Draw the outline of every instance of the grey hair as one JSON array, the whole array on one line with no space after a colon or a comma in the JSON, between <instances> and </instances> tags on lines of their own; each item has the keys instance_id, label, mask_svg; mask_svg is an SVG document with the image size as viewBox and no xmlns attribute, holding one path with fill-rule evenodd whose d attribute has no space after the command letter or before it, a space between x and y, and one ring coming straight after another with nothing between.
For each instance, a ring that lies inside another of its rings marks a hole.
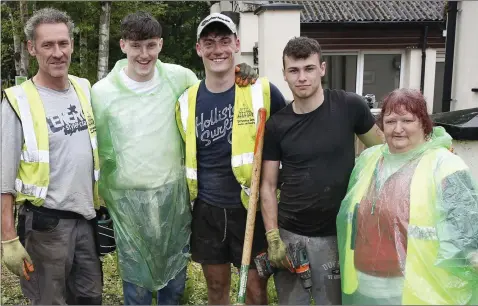
<instances>
[{"instance_id":1,"label":"grey hair","mask_svg":"<svg viewBox=\"0 0 478 306\"><path fill-rule=\"evenodd\" d=\"M31 18L27 22L24 28L24 32L27 40L35 40L35 29L41 24L51 24L64 23L68 28L70 38L73 38L73 34L74 24L70 16L65 12L52 8L44 8L35 12Z\"/></svg>"}]
</instances>

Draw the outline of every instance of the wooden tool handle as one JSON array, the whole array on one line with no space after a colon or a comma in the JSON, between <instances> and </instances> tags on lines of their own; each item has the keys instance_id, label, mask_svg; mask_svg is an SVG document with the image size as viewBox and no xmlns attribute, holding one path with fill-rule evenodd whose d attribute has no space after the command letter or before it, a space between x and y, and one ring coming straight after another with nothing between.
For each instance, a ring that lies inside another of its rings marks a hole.
<instances>
[{"instance_id":1,"label":"wooden tool handle","mask_svg":"<svg viewBox=\"0 0 478 306\"><path fill-rule=\"evenodd\" d=\"M262 159L263 146L266 117L267 112L265 108L261 108L258 112L258 126L256 136L253 161L253 165L249 200L247 214L246 226L240 273L240 280L238 294L238 304L243 305L245 301L247 282L248 273L251 255L256 214L257 212L257 204L259 196L260 177L261 173Z\"/></svg>"},{"instance_id":2,"label":"wooden tool handle","mask_svg":"<svg viewBox=\"0 0 478 306\"><path fill-rule=\"evenodd\" d=\"M249 265L252 245L252 241L255 223L255 219L257 210L257 204L259 196L260 179L261 173L262 159L264 135L266 116L266 110L262 108L258 112L259 122L256 137L254 153L252 175L248 208L245 237L242 261L242 264L246 264Z\"/></svg>"}]
</instances>

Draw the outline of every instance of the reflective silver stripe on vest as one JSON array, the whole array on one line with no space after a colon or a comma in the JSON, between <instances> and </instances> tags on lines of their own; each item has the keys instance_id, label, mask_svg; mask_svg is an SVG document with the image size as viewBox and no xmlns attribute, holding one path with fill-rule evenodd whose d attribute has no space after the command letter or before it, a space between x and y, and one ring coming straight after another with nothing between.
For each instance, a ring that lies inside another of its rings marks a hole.
<instances>
[{"instance_id":1,"label":"reflective silver stripe on vest","mask_svg":"<svg viewBox=\"0 0 478 306\"><path fill-rule=\"evenodd\" d=\"M262 86L261 81L262 80L258 79L255 84L254 83L251 87L252 100L253 112L256 126L258 123L258 110L263 107L264 107L263 94Z\"/></svg>"},{"instance_id":2,"label":"reflective silver stripe on vest","mask_svg":"<svg viewBox=\"0 0 478 306\"><path fill-rule=\"evenodd\" d=\"M249 153L245 153L238 155L232 156L231 163L232 167L239 167L243 165L252 164L253 162L254 153L250 152Z\"/></svg>"},{"instance_id":3,"label":"reflective silver stripe on vest","mask_svg":"<svg viewBox=\"0 0 478 306\"><path fill-rule=\"evenodd\" d=\"M426 240L436 240L438 239L435 227L429 227L413 225L409 225L408 228L408 236L415 239Z\"/></svg>"},{"instance_id":4,"label":"reflective silver stripe on vest","mask_svg":"<svg viewBox=\"0 0 478 306\"><path fill-rule=\"evenodd\" d=\"M24 136L24 140L26 145L26 150L23 155L24 160L27 162L30 160L34 161L37 160L45 163L49 163L48 154L40 156L37 140L35 134L33 119L30 108L30 105L27 98L25 90L21 86L16 86L12 88L15 95L17 102Z\"/></svg>"},{"instance_id":5,"label":"reflective silver stripe on vest","mask_svg":"<svg viewBox=\"0 0 478 306\"><path fill-rule=\"evenodd\" d=\"M36 163L40 162L45 163L49 163L49 152L44 150L30 150L26 151L22 151L20 157L22 161L30 163L36 162Z\"/></svg>"},{"instance_id":6,"label":"reflective silver stripe on vest","mask_svg":"<svg viewBox=\"0 0 478 306\"><path fill-rule=\"evenodd\" d=\"M97 148L97 139L98 138L94 137L89 138L91 139L91 142L92 150L96 150Z\"/></svg>"},{"instance_id":7,"label":"reflective silver stripe on vest","mask_svg":"<svg viewBox=\"0 0 478 306\"><path fill-rule=\"evenodd\" d=\"M186 134L187 126L187 122L189 113L188 102L188 94L189 90L187 90L179 97L178 102L179 100L180 114L181 120L183 129Z\"/></svg>"},{"instance_id":8,"label":"reflective silver stripe on vest","mask_svg":"<svg viewBox=\"0 0 478 306\"><path fill-rule=\"evenodd\" d=\"M241 185L241 187L248 196L250 196L251 192L251 189L248 187L244 185Z\"/></svg>"},{"instance_id":9,"label":"reflective silver stripe on vest","mask_svg":"<svg viewBox=\"0 0 478 306\"><path fill-rule=\"evenodd\" d=\"M94 170L94 179L95 181L99 181L100 174L100 170Z\"/></svg>"},{"instance_id":10,"label":"reflective silver stripe on vest","mask_svg":"<svg viewBox=\"0 0 478 306\"><path fill-rule=\"evenodd\" d=\"M46 187L42 187L34 185L26 184L23 183L20 179L16 179L15 182L15 190L23 194L32 196L38 198L45 199L46 197L47 192L48 188Z\"/></svg>"},{"instance_id":11,"label":"reflective silver stripe on vest","mask_svg":"<svg viewBox=\"0 0 478 306\"><path fill-rule=\"evenodd\" d=\"M186 167L186 175L187 179L196 180L197 180L197 170L195 169Z\"/></svg>"}]
</instances>

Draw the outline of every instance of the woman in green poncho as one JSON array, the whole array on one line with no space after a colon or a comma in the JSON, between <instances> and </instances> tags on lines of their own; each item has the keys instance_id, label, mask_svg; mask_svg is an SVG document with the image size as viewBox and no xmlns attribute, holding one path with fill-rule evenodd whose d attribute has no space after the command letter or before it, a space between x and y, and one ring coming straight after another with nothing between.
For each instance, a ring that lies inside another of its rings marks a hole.
<instances>
[{"instance_id":1,"label":"woman in green poncho","mask_svg":"<svg viewBox=\"0 0 478 306\"><path fill-rule=\"evenodd\" d=\"M377 122L384 132L386 144L366 149L358 159L351 176L347 194L342 203L337 220L338 239L344 304L373 304L377 305L404 304L452 304L459 305L476 303L478 295L478 216L478 188L467 167L461 158L450 152L452 139L441 126L433 128L427 112L426 101L419 91L407 89L396 89L385 98L380 118Z\"/></svg>"}]
</instances>

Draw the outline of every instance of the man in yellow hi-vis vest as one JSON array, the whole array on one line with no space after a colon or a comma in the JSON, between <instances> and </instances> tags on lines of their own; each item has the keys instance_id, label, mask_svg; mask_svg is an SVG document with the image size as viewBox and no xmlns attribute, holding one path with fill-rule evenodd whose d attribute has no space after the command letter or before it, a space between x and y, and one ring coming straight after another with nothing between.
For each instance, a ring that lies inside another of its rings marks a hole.
<instances>
[{"instance_id":1,"label":"man in yellow hi-vis vest","mask_svg":"<svg viewBox=\"0 0 478 306\"><path fill-rule=\"evenodd\" d=\"M88 80L67 75L73 50L73 23L66 13L50 8L45 8L37 11L26 23L25 28L29 53L36 58L39 68L35 76L18 86L6 89L2 106L2 169L1 173L2 235L3 261L9 270L19 276L23 293L34 304L102 304L102 278L100 261L95 244L95 208L99 208L96 182L99 176L99 169L96 139L96 130L90 103L90 85ZM21 204L17 232L14 227L13 204Z\"/></svg>"},{"instance_id":2,"label":"man in yellow hi-vis vest","mask_svg":"<svg viewBox=\"0 0 478 306\"><path fill-rule=\"evenodd\" d=\"M190 196L190 200L195 202L193 210L191 246L192 259L202 264L208 287L208 303L213 304L229 304L230 263L239 268L241 260L247 212L243 205L247 204L251 178L257 114L258 109L262 107L267 109L268 115L277 111L285 105L284 98L275 86L269 83L265 78L260 78L253 86L239 87L235 85L234 56L239 50L240 42L236 35L236 27L231 19L225 15L216 13L210 15L203 20L198 28L196 50L203 61L207 78L188 89L180 98L177 105L177 119L180 131L186 144L186 173ZM247 304L267 304L266 280L260 280L255 267L249 271L247 290ZM266 250L265 232L262 217L258 213L254 235L252 257L261 251Z\"/></svg>"}]
</instances>

